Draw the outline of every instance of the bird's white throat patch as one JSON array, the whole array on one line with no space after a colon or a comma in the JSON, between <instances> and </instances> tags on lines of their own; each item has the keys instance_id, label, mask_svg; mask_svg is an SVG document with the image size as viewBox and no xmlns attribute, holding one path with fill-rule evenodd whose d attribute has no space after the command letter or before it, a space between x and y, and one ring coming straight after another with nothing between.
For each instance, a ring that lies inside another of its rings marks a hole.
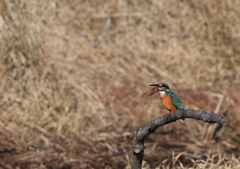
<instances>
[{"instance_id":1,"label":"bird's white throat patch","mask_svg":"<svg viewBox=\"0 0 240 169\"><path fill-rule=\"evenodd\" d=\"M158 91L160 95L166 94L164 93L166 92L159 90L161 91Z\"/></svg>"}]
</instances>

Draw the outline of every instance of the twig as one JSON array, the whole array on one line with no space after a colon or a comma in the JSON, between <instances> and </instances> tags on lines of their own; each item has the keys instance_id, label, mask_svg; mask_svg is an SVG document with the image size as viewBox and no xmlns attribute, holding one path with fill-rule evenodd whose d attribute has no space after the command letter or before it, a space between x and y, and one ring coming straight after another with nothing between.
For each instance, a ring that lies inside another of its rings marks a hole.
<instances>
[{"instance_id":1,"label":"twig","mask_svg":"<svg viewBox=\"0 0 240 169\"><path fill-rule=\"evenodd\" d=\"M83 14L79 16L82 18L103 18L116 17L114 18L121 17L140 17L143 15L140 13L111 13L109 14Z\"/></svg>"},{"instance_id":2,"label":"twig","mask_svg":"<svg viewBox=\"0 0 240 169\"><path fill-rule=\"evenodd\" d=\"M187 109L185 110L179 110L169 115L168 118L165 116L161 116L149 121L147 125L143 127L136 130L134 134L134 136L132 148L132 155L130 159L131 167L131 169L141 169L142 165L142 161L144 156L144 140L159 127L175 121L181 119L187 118L191 118L199 120L203 120L204 122L211 123L218 123L224 125L228 124L228 119L224 116L218 114L208 113L204 111L198 110Z\"/></svg>"},{"instance_id":3,"label":"twig","mask_svg":"<svg viewBox=\"0 0 240 169\"><path fill-rule=\"evenodd\" d=\"M23 79L23 75L24 77L26 67L29 65L29 61L27 60L29 60L27 54L24 52L22 52L23 55L25 59L25 62L22 64L21 69L19 80L20 83L24 90L26 91L26 87L25 83Z\"/></svg>"},{"instance_id":4,"label":"twig","mask_svg":"<svg viewBox=\"0 0 240 169\"><path fill-rule=\"evenodd\" d=\"M218 97L218 103L215 109L214 114L219 114L219 111L224 99L224 95L222 94L215 93L211 93L211 96L214 97Z\"/></svg>"}]
</instances>

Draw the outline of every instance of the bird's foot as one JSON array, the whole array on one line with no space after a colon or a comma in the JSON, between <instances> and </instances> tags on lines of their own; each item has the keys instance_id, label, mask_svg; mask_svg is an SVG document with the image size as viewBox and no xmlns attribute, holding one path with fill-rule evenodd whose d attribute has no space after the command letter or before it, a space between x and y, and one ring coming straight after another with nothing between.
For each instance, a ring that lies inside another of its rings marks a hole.
<instances>
[{"instance_id":1,"label":"bird's foot","mask_svg":"<svg viewBox=\"0 0 240 169\"><path fill-rule=\"evenodd\" d=\"M169 115L174 111L170 111L169 113L164 114L164 116L168 119L169 119Z\"/></svg>"}]
</instances>

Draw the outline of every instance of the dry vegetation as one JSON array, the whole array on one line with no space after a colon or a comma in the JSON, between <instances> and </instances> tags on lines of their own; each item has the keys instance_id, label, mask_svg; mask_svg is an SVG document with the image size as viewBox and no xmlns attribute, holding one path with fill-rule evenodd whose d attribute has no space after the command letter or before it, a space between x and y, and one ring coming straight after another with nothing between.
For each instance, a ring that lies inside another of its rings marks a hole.
<instances>
[{"instance_id":1,"label":"dry vegetation","mask_svg":"<svg viewBox=\"0 0 240 169\"><path fill-rule=\"evenodd\" d=\"M166 1L154 0L139 1L135 0L114 0L110 1L94 0L1 0L0 5L0 77L0 106L1 110L0 119L0 168L8 169L19 168L23 169L32 168L40 169L60 168L64 169L91 168L129 168L128 158L131 153L131 146L133 133L137 127L142 126L150 120L167 112L160 104L158 96L147 97L150 91L148 84L166 82L181 98L186 108L198 109L226 115L230 121L229 125L220 129L213 140L212 136L217 125L206 124L200 121L188 119L167 125L159 129L146 140L145 169L152 168L226 169L239 168L240 133L238 129L240 122L240 26L240 1L234 0L214 0L210 1L202 0L189 1L185 0L170 0Z\"/></svg>"}]
</instances>

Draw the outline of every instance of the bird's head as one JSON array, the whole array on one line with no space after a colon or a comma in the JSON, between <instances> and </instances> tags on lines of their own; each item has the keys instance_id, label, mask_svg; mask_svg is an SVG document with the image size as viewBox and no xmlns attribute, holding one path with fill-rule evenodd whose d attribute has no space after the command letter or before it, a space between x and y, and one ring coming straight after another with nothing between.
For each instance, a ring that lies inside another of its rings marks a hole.
<instances>
[{"instance_id":1,"label":"bird's head","mask_svg":"<svg viewBox=\"0 0 240 169\"><path fill-rule=\"evenodd\" d=\"M160 83L156 84L152 84L148 86L156 86L162 89L164 88L165 89L170 89L168 85L165 83Z\"/></svg>"},{"instance_id":2,"label":"bird's head","mask_svg":"<svg viewBox=\"0 0 240 169\"><path fill-rule=\"evenodd\" d=\"M152 84L148 86L156 86L152 89L152 93L148 96L150 96L156 93L157 92L161 93L160 92L161 90L166 89L170 90L168 85L165 83L160 83L156 84Z\"/></svg>"}]
</instances>

